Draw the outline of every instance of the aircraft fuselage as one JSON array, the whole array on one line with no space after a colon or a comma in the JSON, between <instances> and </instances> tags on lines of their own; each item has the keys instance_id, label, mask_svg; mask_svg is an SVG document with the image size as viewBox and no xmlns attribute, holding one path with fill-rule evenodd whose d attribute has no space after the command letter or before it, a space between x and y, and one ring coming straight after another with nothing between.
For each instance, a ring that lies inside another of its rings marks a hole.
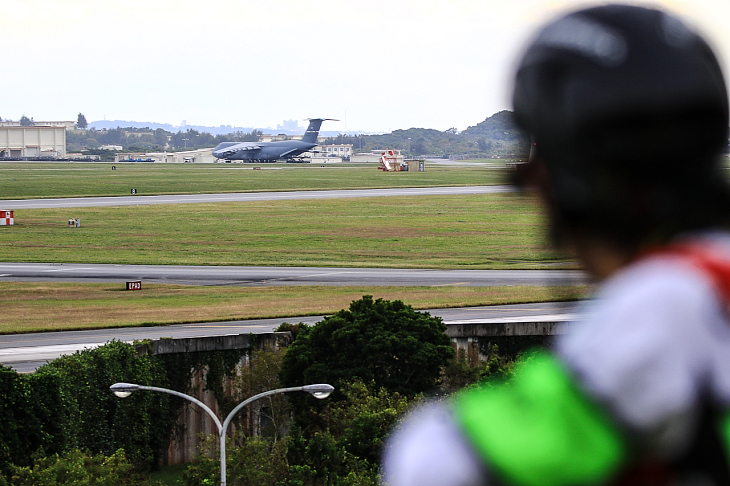
<instances>
[{"instance_id":1,"label":"aircraft fuselage","mask_svg":"<svg viewBox=\"0 0 730 486\"><path fill-rule=\"evenodd\" d=\"M283 159L290 159L310 150L317 145L317 136L322 122L328 119L315 118L310 120L310 124L302 140L289 140L270 142L223 142L213 149L212 156L229 161L235 160L250 161L273 161Z\"/></svg>"},{"instance_id":2,"label":"aircraft fuselage","mask_svg":"<svg viewBox=\"0 0 730 486\"><path fill-rule=\"evenodd\" d=\"M221 144L213 150L213 156L220 159L231 160L272 161L282 159L288 159L299 155L315 147L316 144L297 141L283 141L279 142L265 142L253 143L249 142L235 143L226 142Z\"/></svg>"}]
</instances>

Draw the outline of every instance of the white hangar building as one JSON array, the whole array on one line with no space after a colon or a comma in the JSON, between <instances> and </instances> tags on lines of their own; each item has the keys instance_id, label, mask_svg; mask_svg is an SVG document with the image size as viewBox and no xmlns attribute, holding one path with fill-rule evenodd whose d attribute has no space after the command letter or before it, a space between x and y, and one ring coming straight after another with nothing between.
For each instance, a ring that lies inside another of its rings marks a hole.
<instances>
[{"instance_id":1,"label":"white hangar building","mask_svg":"<svg viewBox=\"0 0 730 486\"><path fill-rule=\"evenodd\" d=\"M66 128L61 126L35 126L0 126L0 156L17 158L32 157L43 157L66 158Z\"/></svg>"}]
</instances>

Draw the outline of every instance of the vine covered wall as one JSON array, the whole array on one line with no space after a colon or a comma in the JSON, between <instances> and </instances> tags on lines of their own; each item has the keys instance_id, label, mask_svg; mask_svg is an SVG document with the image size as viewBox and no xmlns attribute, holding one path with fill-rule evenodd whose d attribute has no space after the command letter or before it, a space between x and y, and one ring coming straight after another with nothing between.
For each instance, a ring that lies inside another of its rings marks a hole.
<instances>
[{"instance_id":1,"label":"vine covered wall","mask_svg":"<svg viewBox=\"0 0 730 486\"><path fill-rule=\"evenodd\" d=\"M10 476L12 466L32 466L35 457L79 450L110 456L120 449L124 450L127 458L139 468L145 470L153 469L162 463L171 439L182 432L176 424L184 400L162 393L137 392L124 399L117 398L108 387L117 382L128 382L171 389L191 395L207 391L213 395L224 413L232 407L224 389L224 383L231 379L246 350L173 354L155 356L123 342L115 341L97 348L62 357L41 367L34 374L22 375L10 368L0 365L0 445L0 472L6 477ZM196 375L202 377L197 390L192 387Z\"/></svg>"}]
</instances>

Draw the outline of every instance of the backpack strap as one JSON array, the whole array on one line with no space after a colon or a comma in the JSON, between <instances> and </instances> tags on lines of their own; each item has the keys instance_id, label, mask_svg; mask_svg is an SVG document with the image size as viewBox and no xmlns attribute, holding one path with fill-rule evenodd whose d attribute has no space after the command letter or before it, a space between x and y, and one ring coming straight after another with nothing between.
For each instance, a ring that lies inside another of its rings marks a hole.
<instances>
[{"instance_id":1,"label":"backpack strap","mask_svg":"<svg viewBox=\"0 0 730 486\"><path fill-rule=\"evenodd\" d=\"M730 258L720 255L709 246L695 243L685 243L681 244L674 244L652 250L642 255L642 257L663 256L661 255L674 256L680 258L695 267L703 271L712 281L719 295L724 302L726 308L730 308Z\"/></svg>"}]
</instances>

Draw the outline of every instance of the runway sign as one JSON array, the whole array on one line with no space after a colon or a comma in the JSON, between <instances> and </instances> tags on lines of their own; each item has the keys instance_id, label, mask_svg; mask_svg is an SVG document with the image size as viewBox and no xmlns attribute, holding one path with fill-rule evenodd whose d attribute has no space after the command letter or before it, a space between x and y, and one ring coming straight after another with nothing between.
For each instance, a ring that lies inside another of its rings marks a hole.
<instances>
[{"instance_id":1,"label":"runway sign","mask_svg":"<svg viewBox=\"0 0 730 486\"><path fill-rule=\"evenodd\" d=\"M6 225L4 226L14 225L14 221L13 212L12 210L0 210L0 225Z\"/></svg>"},{"instance_id":2,"label":"runway sign","mask_svg":"<svg viewBox=\"0 0 730 486\"><path fill-rule=\"evenodd\" d=\"M141 281L129 281L127 282L126 283L126 290L141 290Z\"/></svg>"}]
</instances>

